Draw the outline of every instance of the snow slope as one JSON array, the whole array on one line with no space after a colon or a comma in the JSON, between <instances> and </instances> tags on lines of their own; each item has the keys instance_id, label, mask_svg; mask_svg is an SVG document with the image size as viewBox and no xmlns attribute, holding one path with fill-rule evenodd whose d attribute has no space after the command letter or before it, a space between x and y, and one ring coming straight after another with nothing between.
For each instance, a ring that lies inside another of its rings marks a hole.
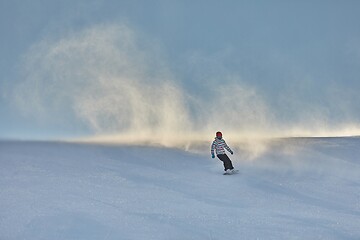
<instances>
[{"instance_id":1,"label":"snow slope","mask_svg":"<svg viewBox=\"0 0 360 240\"><path fill-rule=\"evenodd\" d=\"M28 142L0 141L0 240L29 239L77 239L117 239L177 239L181 240L188 239L360 239L360 138L275 139L267 144L267 151L253 159L245 158L240 149L235 149L234 164L242 172L232 176L222 176L222 163L209 157L209 153L197 154L175 149L150 147L118 146L47 142Z\"/></svg>"}]
</instances>

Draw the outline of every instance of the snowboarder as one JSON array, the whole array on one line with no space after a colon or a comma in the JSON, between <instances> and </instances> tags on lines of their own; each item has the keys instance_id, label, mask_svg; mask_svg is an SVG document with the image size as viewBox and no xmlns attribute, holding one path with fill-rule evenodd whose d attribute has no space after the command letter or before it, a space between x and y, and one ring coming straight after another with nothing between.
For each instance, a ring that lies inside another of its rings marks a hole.
<instances>
[{"instance_id":1,"label":"snowboarder","mask_svg":"<svg viewBox=\"0 0 360 240\"><path fill-rule=\"evenodd\" d=\"M226 155L225 150L225 149L231 153L232 155L233 153L233 152L222 137L222 133L217 131L215 139L212 144L211 149L212 158L215 158L214 150L216 150L216 154L219 159L223 162L224 166L225 173L223 174L230 174L237 173L237 170L235 170L229 157Z\"/></svg>"}]
</instances>

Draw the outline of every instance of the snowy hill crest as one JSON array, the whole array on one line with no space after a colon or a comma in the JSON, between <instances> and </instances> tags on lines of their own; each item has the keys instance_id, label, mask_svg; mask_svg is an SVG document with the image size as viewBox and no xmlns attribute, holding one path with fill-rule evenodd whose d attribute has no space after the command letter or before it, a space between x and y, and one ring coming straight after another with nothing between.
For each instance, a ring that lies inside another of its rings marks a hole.
<instances>
[{"instance_id":1,"label":"snowy hill crest","mask_svg":"<svg viewBox=\"0 0 360 240\"><path fill-rule=\"evenodd\" d=\"M188 239L359 239L360 205L359 181L360 163L358 158L360 138L325 138L321 139L286 139L274 141L266 152L255 159L247 159L239 152L232 156L235 165L241 173L233 176L223 176L221 163L206 156L167 148L35 142L0 142L0 210L1 214L0 239Z\"/></svg>"}]
</instances>

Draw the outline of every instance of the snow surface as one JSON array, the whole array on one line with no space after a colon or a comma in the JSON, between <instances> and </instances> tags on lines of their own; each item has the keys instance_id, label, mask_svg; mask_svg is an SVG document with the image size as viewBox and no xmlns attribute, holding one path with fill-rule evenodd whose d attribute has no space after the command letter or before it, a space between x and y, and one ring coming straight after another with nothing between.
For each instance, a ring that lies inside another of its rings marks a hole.
<instances>
[{"instance_id":1,"label":"snow surface","mask_svg":"<svg viewBox=\"0 0 360 240\"><path fill-rule=\"evenodd\" d=\"M267 144L267 151L253 159L246 158L238 148L231 157L241 174L224 176L221 162L210 158L210 152L202 154L167 148L48 142L28 142L0 141L0 240L25 239L77 239L117 239L182 239L360 239L360 138L300 138L275 140Z\"/></svg>"}]
</instances>

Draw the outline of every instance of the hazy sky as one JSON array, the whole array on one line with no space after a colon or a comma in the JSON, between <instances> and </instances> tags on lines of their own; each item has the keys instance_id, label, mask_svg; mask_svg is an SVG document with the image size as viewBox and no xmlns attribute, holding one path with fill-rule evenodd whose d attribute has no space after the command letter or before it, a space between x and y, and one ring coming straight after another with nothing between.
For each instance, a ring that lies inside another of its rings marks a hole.
<instances>
[{"instance_id":1,"label":"hazy sky","mask_svg":"<svg viewBox=\"0 0 360 240\"><path fill-rule=\"evenodd\" d=\"M282 0L250 1L148 1L86 0L82 1L2 0L0 6L0 138L52 138L78 136L99 133L120 132L130 128L144 131L139 126L146 125L148 129L160 125L167 129L196 128L206 121L204 130L225 129L229 130L275 128L280 130L299 127L311 131L317 128L336 129L351 125L356 126L360 120L360 1L315 1L288 1ZM140 102L152 102L151 107L145 106Z\"/></svg>"}]
</instances>

